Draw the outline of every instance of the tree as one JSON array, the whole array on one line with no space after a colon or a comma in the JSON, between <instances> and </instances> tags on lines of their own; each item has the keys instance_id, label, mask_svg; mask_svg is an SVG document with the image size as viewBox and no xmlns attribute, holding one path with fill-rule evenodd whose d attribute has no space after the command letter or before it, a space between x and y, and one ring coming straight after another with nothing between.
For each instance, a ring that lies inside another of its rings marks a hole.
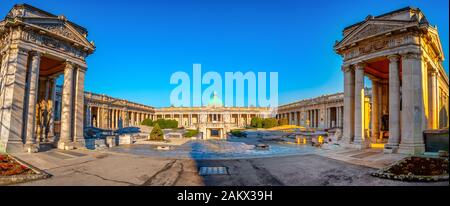
<instances>
[{"instance_id":1,"label":"tree","mask_svg":"<svg viewBox=\"0 0 450 206\"><path fill-rule=\"evenodd\" d=\"M263 120L263 128L272 128L278 126L278 120L274 118L267 118Z\"/></svg>"},{"instance_id":2,"label":"tree","mask_svg":"<svg viewBox=\"0 0 450 206\"><path fill-rule=\"evenodd\" d=\"M251 126L255 128L262 128L263 126L263 119L259 117L253 117L251 120Z\"/></svg>"},{"instance_id":3,"label":"tree","mask_svg":"<svg viewBox=\"0 0 450 206\"><path fill-rule=\"evenodd\" d=\"M158 123L156 123L153 128L150 134L150 136L149 140L153 140L160 141L164 140L164 136L163 132L160 127Z\"/></svg>"}]
</instances>

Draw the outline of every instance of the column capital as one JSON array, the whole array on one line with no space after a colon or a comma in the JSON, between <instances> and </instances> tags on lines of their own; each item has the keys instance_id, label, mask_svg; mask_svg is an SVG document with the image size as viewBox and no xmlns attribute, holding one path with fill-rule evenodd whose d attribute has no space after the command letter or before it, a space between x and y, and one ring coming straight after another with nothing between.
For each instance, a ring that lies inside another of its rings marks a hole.
<instances>
[{"instance_id":1,"label":"column capital","mask_svg":"<svg viewBox=\"0 0 450 206\"><path fill-rule=\"evenodd\" d=\"M349 65L346 64L341 66L341 70L344 72L347 72L352 71L352 67Z\"/></svg>"},{"instance_id":2,"label":"column capital","mask_svg":"<svg viewBox=\"0 0 450 206\"><path fill-rule=\"evenodd\" d=\"M40 52L33 50L29 52L29 55L33 57L33 58L37 58L35 57L40 58L42 54Z\"/></svg>"},{"instance_id":3,"label":"column capital","mask_svg":"<svg viewBox=\"0 0 450 206\"><path fill-rule=\"evenodd\" d=\"M27 55L29 51L30 50L21 47L15 46L11 46L9 50L9 53L12 54L16 53L24 55Z\"/></svg>"},{"instance_id":4,"label":"column capital","mask_svg":"<svg viewBox=\"0 0 450 206\"><path fill-rule=\"evenodd\" d=\"M418 52L405 52L407 53L403 53L401 54L402 58L409 59L420 59L422 58L422 54Z\"/></svg>"},{"instance_id":5,"label":"column capital","mask_svg":"<svg viewBox=\"0 0 450 206\"><path fill-rule=\"evenodd\" d=\"M433 76L437 76L438 72L438 70L437 69L433 67L429 67L430 69L428 71L429 74Z\"/></svg>"},{"instance_id":6,"label":"column capital","mask_svg":"<svg viewBox=\"0 0 450 206\"><path fill-rule=\"evenodd\" d=\"M65 69L74 69L75 67L75 63L74 63L70 61L66 60L65 63Z\"/></svg>"},{"instance_id":7,"label":"column capital","mask_svg":"<svg viewBox=\"0 0 450 206\"><path fill-rule=\"evenodd\" d=\"M393 62L398 62L400 58L400 55L396 54L391 55L387 56L388 59L390 63Z\"/></svg>"},{"instance_id":8,"label":"column capital","mask_svg":"<svg viewBox=\"0 0 450 206\"><path fill-rule=\"evenodd\" d=\"M357 70L362 70L366 67L366 63L363 62L359 62L354 65L355 68L355 72Z\"/></svg>"}]
</instances>

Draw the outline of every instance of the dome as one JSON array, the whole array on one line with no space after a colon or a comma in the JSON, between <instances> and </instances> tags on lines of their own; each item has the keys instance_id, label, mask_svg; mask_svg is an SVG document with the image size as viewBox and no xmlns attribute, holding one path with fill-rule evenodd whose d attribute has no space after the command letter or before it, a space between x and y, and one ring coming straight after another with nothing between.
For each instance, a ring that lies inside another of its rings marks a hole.
<instances>
[{"instance_id":1,"label":"dome","mask_svg":"<svg viewBox=\"0 0 450 206\"><path fill-rule=\"evenodd\" d=\"M222 106L222 101L219 97L217 93L217 92L214 91L212 95L208 104L209 107L222 107L223 105Z\"/></svg>"}]
</instances>

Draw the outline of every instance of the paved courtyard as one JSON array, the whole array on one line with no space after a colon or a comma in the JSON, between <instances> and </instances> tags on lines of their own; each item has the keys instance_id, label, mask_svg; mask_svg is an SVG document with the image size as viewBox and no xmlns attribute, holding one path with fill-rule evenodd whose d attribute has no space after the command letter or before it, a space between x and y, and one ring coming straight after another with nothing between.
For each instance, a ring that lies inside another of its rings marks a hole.
<instances>
[{"instance_id":1,"label":"paved courtyard","mask_svg":"<svg viewBox=\"0 0 450 206\"><path fill-rule=\"evenodd\" d=\"M98 151L83 150L65 151L51 150L43 153L18 155L19 158L53 175L52 178L20 184L24 185L134 185L163 185L167 186L174 185L182 186L201 185L253 186L264 185L296 185L300 186L352 185L449 185L449 182L425 183L412 183L381 179L369 175L370 173L404 157L399 155L389 156L375 150L358 151L354 150L341 150L329 151L313 148L299 148L299 154L292 154L292 150L283 151L279 153L260 157L244 154L239 157L215 158L219 156L204 156L207 158L194 158L183 154L179 156L167 155L158 155L148 147L148 152L143 152L145 147L136 144L137 152L131 147L109 149ZM225 167L229 174L199 175L200 167ZM220 149L226 145L219 146L214 142L206 142L200 146L207 148L215 145ZM182 144L181 148L189 148L193 145ZM202 152L206 152L210 150L198 149Z\"/></svg>"}]
</instances>

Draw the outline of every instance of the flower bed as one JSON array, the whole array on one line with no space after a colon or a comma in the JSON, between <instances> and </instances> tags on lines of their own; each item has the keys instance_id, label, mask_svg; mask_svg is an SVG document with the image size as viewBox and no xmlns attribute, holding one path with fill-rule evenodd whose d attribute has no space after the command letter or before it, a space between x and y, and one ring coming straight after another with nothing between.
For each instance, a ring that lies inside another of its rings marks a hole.
<instances>
[{"instance_id":1,"label":"flower bed","mask_svg":"<svg viewBox=\"0 0 450 206\"><path fill-rule=\"evenodd\" d=\"M432 158L428 157L412 156L401 160L385 169L372 173L372 177L373 176L390 179L405 181L417 181L421 182L440 181L448 181L448 171L449 167L447 158Z\"/></svg>"},{"instance_id":2,"label":"flower bed","mask_svg":"<svg viewBox=\"0 0 450 206\"><path fill-rule=\"evenodd\" d=\"M27 181L32 180L46 178L50 176L48 174L31 167L22 162L21 162L14 158L8 155L0 154L0 185L5 185L18 183Z\"/></svg>"},{"instance_id":3,"label":"flower bed","mask_svg":"<svg viewBox=\"0 0 450 206\"><path fill-rule=\"evenodd\" d=\"M7 176L23 174L32 174L33 172L32 170L25 166L17 162L8 156L6 155L0 155L0 176Z\"/></svg>"}]
</instances>

